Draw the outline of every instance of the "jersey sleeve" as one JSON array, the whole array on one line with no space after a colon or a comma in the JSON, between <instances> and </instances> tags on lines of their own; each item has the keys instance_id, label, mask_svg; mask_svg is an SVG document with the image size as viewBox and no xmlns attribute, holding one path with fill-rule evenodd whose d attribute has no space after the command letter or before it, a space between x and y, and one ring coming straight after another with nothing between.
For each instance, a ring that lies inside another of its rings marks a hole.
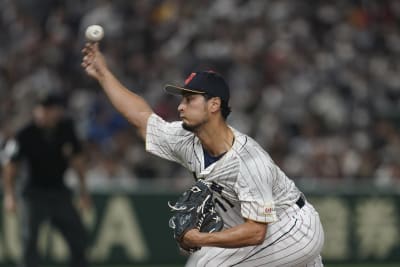
<instances>
[{"instance_id":1,"label":"jersey sleeve","mask_svg":"<svg viewBox=\"0 0 400 267\"><path fill-rule=\"evenodd\" d=\"M3 165L8 163L11 162L15 162L19 160L22 156L22 151L20 143L18 139L19 138L13 138L8 140L7 140L3 149L2 154L1 161Z\"/></svg>"},{"instance_id":2,"label":"jersey sleeve","mask_svg":"<svg viewBox=\"0 0 400 267\"><path fill-rule=\"evenodd\" d=\"M182 150L182 146L188 138L188 132L183 129L180 122L167 122L157 115L153 113L149 118L147 123L146 136L146 151L165 159L183 164L182 157L180 154L180 150Z\"/></svg>"},{"instance_id":3,"label":"jersey sleeve","mask_svg":"<svg viewBox=\"0 0 400 267\"><path fill-rule=\"evenodd\" d=\"M277 221L277 217L275 209L275 205L272 192L273 174L268 158L261 153L255 152L253 156L245 156L240 163L240 169L237 181L235 187L236 192L239 198L241 205L241 212L243 217L258 222L269 223Z\"/></svg>"},{"instance_id":4,"label":"jersey sleeve","mask_svg":"<svg viewBox=\"0 0 400 267\"><path fill-rule=\"evenodd\" d=\"M9 138L5 143L1 154L1 161L2 165L4 165L10 162L14 162L14 163L19 161L25 156L26 152L26 148L27 131L28 133L27 128L23 128L18 131L14 136Z\"/></svg>"}]
</instances>

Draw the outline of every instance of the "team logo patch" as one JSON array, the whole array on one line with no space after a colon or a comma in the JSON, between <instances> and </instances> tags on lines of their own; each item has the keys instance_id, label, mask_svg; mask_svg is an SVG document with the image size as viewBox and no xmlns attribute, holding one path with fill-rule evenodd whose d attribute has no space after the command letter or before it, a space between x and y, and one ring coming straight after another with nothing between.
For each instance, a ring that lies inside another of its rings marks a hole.
<instances>
[{"instance_id":1,"label":"team logo patch","mask_svg":"<svg viewBox=\"0 0 400 267\"><path fill-rule=\"evenodd\" d=\"M268 203L264 205L263 210L264 215L270 216L274 214L275 212L275 208L273 203Z\"/></svg>"}]
</instances>

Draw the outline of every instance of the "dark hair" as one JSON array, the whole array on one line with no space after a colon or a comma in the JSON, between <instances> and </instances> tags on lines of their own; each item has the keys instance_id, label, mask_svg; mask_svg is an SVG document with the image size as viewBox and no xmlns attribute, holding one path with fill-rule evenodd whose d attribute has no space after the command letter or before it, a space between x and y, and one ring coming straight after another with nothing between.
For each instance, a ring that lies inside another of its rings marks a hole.
<instances>
[{"instance_id":1,"label":"dark hair","mask_svg":"<svg viewBox=\"0 0 400 267\"><path fill-rule=\"evenodd\" d=\"M220 97L221 101L221 107L220 105L221 110L221 114L224 119L225 121L231 112L231 108L229 106L227 101L223 100ZM211 98L216 97L207 94L203 94L206 100L210 100Z\"/></svg>"}]
</instances>

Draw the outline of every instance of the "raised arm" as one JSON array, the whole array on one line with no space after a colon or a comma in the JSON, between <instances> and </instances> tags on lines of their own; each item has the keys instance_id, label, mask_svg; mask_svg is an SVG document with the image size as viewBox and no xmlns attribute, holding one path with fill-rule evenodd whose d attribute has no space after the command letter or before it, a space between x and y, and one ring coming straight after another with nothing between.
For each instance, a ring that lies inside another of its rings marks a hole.
<instances>
[{"instance_id":1,"label":"raised arm","mask_svg":"<svg viewBox=\"0 0 400 267\"><path fill-rule=\"evenodd\" d=\"M87 43L82 51L84 55L82 65L88 75L97 80L100 84L113 105L128 121L138 128L139 132L143 139L145 139L147 121L149 117L153 112L150 106L143 98L129 90L119 82L119 81L111 72L107 66L103 55L99 50L98 43Z\"/></svg>"}]
</instances>

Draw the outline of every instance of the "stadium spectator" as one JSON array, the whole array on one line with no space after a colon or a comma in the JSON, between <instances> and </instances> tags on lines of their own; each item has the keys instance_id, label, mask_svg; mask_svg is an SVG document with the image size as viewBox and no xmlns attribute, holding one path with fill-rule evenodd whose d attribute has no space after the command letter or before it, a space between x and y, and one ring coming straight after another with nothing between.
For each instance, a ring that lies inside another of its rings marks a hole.
<instances>
[{"instance_id":1,"label":"stadium spectator","mask_svg":"<svg viewBox=\"0 0 400 267\"><path fill-rule=\"evenodd\" d=\"M233 86L232 106L236 108L230 123L240 130L255 137L291 177L303 178L332 179L351 182L364 180L390 185L400 180L396 169L397 153L388 152L397 146L400 109L399 105L400 93L399 63L400 51L400 4L397 0L383 1L292 1L288 0L274 1L182 1L178 0L150 1L46 1L42 3L39 15L33 14L29 8L31 1L17 1L5 0L0 3L0 96L0 120L0 134L5 137L26 120L33 95L41 95L56 87L72 98L77 91L93 92L97 84L83 77L80 67L80 48L83 42L83 31L88 24L102 23L106 31L101 46L118 77L130 88L142 88L141 94L168 120L174 118L175 103L159 90L165 82L174 83L186 77L189 70L211 68L223 74ZM127 158L121 159L133 176L142 177L139 173L157 177L177 171L175 166L143 172L138 164L147 157L138 153L135 159ZM126 158L141 144L132 142L126 144ZM81 124L80 135L90 135L89 124ZM90 110L82 113L73 114L78 122L89 120L78 116L83 113L90 117ZM382 175L393 177L382 182ZM384 132L390 127L391 134Z\"/></svg>"}]
</instances>

